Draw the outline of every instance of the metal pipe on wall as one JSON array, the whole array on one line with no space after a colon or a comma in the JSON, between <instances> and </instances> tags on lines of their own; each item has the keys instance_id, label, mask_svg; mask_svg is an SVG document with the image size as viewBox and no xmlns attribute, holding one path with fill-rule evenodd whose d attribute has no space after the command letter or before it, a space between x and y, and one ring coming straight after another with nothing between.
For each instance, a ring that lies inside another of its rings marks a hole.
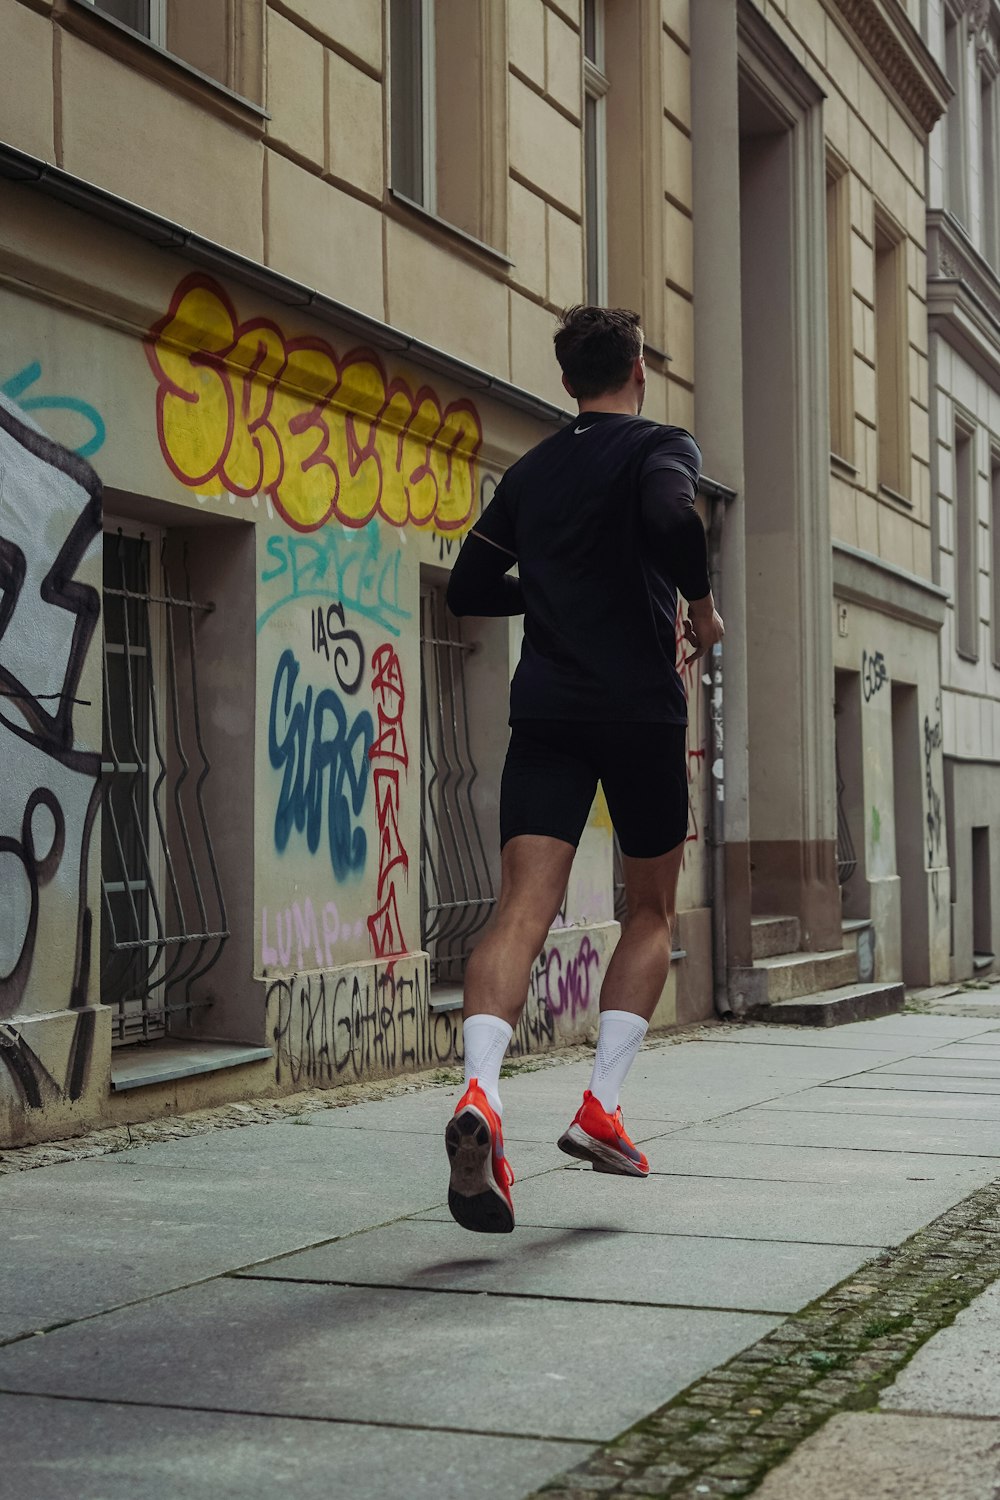
<instances>
[{"instance_id":1,"label":"metal pipe on wall","mask_svg":"<svg viewBox=\"0 0 1000 1500\"><path fill-rule=\"evenodd\" d=\"M727 950L725 912L725 805L723 679L723 646L721 642L712 647L711 666L703 678L709 705L711 814L709 835L712 847L711 870L712 951L713 963L713 1003L716 1015L729 1020L734 1014L729 998L727 975ZM710 584L721 613L721 562L723 525L726 506L737 498L734 491L703 476L698 489L709 501L708 547Z\"/></svg>"}]
</instances>

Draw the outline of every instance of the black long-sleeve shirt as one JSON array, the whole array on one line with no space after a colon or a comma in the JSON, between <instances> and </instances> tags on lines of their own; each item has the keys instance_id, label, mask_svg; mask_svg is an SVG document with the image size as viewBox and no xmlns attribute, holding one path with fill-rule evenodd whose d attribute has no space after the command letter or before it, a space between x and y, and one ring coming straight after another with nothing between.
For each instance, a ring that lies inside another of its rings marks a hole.
<instances>
[{"instance_id":1,"label":"black long-sleeve shirt","mask_svg":"<svg viewBox=\"0 0 1000 1500\"><path fill-rule=\"evenodd\" d=\"M675 665L677 592L694 601L710 593L705 532L694 505L701 454L686 431L619 414L584 412L578 420L532 450L508 471L456 559L446 598L453 613L499 616L525 612L525 642L511 692L511 717L687 721L684 690ZM508 576L516 562L520 577Z\"/></svg>"}]
</instances>

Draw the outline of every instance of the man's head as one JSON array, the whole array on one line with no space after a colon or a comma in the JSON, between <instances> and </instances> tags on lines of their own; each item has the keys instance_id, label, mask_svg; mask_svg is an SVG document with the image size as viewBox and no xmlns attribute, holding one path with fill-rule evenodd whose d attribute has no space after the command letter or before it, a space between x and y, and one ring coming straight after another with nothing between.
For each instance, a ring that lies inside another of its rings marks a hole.
<instances>
[{"instance_id":1,"label":"man's head","mask_svg":"<svg viewBox=\"0 0 1000 1500\"><path fill-rule=\"evenodd\" d=\"M564 313L554 338L555 354L562 371L564 388L584 407L603 398L618 397L626 404L641 409L645 385L643 355L643 333L638 314L630 310L578 305L570 308Z\"/></svg>"}]
</instances>

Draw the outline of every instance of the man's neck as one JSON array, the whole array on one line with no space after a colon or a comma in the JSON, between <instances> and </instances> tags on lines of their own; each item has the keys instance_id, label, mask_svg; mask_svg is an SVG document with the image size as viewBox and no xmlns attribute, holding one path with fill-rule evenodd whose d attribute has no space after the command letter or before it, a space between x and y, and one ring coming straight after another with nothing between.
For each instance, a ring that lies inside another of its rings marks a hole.
<instances>
[{"instance_id":1,"label":"man's neck","mask_svg":"<svg viewBox=\"0 0 1000 1500\"><path fill-rule=\"evenodd\" d=\"M617 395L597 397L578 401L579 414L595 413L621 414L635 416L639 414L637 403L634 398L629 398Z\"/></svg>"}]
</instances>

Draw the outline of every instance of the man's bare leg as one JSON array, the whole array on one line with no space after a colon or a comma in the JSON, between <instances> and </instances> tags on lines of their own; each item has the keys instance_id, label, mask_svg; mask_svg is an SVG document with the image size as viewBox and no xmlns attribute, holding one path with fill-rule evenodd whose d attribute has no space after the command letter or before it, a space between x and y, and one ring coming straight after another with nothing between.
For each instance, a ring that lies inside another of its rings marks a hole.
<instances>
[{"instance_id":1,"label":"man's bare leg","mask_svg":"<svg viewBox=\"0 0 1000 1500\"><path fill-rule=\"evenodd\" d=\"M542 947L561 903L575 851L573 844L549 837L522 834L509 840L501 853L501 893L492 924L468 961L465 984L464 1037L466 1090L446 1128L445 1142L452 1170L447 1202L454 1219L466 1229L488 1233L509 1233L515 1225L510 1190L512 1175L503 1150L500 1122L499 1074L502 1060L526 1001L531 967Z\"/></svg>"},{"instance_id":2,"label":"man's bare leg","mask_svg":"<svg viewBox=\"0 0 1000 1500\"><path fill-rule=\"evenodd\" d=\"M575 852L574 846L560 839L537 835L520 835L509 839L501 854L501 889L497 909L489 928L469 959L465 975L464 1018L487 1014L500 1018L513 1028L517 1023L527 999L531 968L560 909Z\"/></svg>"},{"instance_id":3,"label":"man's bare leg","mask_svg":"<svg viewBox=\"0 0 1000 1500\"><path fill-rule=\"evenodd\" d=\"M664 855L650 859L622 858L628 914L621 937L607 969L601 992L600 1009L632 1012L648 1022L654 1011L669 973L673 934L676 916L676 891L685 847L683 843Z\"/></svg>"},{"instance_id":4,"label":"man's bare leg","mask_svg":"<svg viewBox=\"0 0 1000 1500\"><path fill-rule=\"evenodd\" d=\"M626 1133L618 1109L619 1090L640 1048L669 971L678 877L684 849L682 844L661 857L646 859L623 857L628 915L620 940L606 972L601 993L599 1029L592 1078L580 1110L558 1144L567 1153L591 1162L596 1170L644 1178L649 1170L647 1159Z\"/></svg>"}]
</instances>

